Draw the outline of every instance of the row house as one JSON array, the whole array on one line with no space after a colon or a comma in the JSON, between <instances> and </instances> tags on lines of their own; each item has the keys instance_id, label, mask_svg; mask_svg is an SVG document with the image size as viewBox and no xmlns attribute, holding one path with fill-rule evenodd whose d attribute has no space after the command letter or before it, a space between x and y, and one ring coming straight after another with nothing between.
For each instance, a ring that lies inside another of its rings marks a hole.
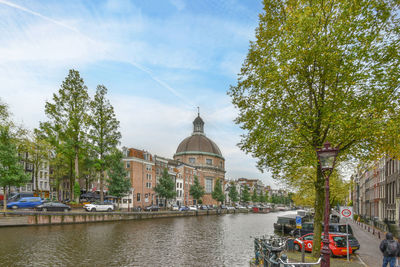
<instances>
[{"instance_id":1,"label":"row house","mask_svg":"<svg viewBox=\"0 0 400 267\"><path fill-rule=\"evenodd\" d=\"M394 222L398 224L400 220L400 165L399 160L386 157L372 163L371 165L359 168L355 174L352 177L354 184L352 195L353 199L352 198L355 213L370 219L377 219L381 221L385 221Z\"/></svg>"}]
</instances>

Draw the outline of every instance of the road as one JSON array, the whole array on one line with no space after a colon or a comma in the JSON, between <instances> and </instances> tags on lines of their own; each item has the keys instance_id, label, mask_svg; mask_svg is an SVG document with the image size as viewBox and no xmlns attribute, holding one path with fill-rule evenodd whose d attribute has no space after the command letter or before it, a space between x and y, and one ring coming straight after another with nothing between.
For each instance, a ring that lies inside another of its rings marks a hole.
<instances>
[{"instance_id":1,"label":"road","mask_svg":"<svg viewBox=\"0 0 400 267\"><path fill-rule=\"evenodd\" d=\"M354 235L358 240L361 246L359 250L356 252L363 262L369 267L373 267L382 266L383 259L383 255L379 249L379 247L381 240L376 236L372 235L372 233L362 228L352 221L349 220L349 223L353 229Z\"/></svg>"}]
</instances>

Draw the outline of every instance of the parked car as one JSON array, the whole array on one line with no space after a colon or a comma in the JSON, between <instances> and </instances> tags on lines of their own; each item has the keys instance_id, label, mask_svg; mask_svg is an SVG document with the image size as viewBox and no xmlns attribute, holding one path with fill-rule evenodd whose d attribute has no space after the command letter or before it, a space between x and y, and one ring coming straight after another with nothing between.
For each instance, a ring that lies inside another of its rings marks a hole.
<instances>
[{"instance_id":1,"label":"parked car","mask_svg":"<svg viewBox=\"0 0 400 267\"><path fill-rule=\"evenodd\" d=\"M306 223L302 223L302 228L300 229L295 229L290 233L295 237L297 237L302 236L306 234L311 233L314 231L314 223L312 222L304 222ZM342 223L330 223L329 226L329 232L332 233L339 233L346 234L346 224ZM348 233L352 235L353 233L353 229L352 231L351 225L348 225Z\"/></svg>"},{"instance_id":2,"label":"parked car","mask_svg":"<svg viewBox=\"0 0 400 267\"><path fill-rule=\"evenodd\" d=\"M179 210L180 211L189 211L189 207L185 206L181 206Z\"/></svg>"},{"instance_id":3,"label":"parked car","mask_svg":"<svg viewBox=\"0 0 400 267\"><path fill-rule=\"evenodd\" d=\"M43 200L39 197L26 197L22 198L17 201L8 203L7 206L7 208L11 209L26 208L33 208L43 203Z\"/></svg>"},{"instance_id":4,"label":"parked car","mask_svg":"<svg viewBox=\"0 0 400 267\"><path fill-rule=\"evenodd\" d=\"M195 205L191 205L190 207L189 205L189 210L192 211L197 211L197 207Z\"/></svg>"},{"instance_id":5,"label":"parked car","mask_svg":"<svg viewBox=\"0 0 400 267\"><path fill-rule=\"evenodd\" d=\"M237 209L246 210L247 208L241 205L237 205L236 208Z\"/></svg>"},{"instance_id":6,"label":"parked car","mask_svg":"<svg viewBox=\"0 0 400 267\"><path fill-rule=\"evenodd\" d=\"M235 210L235 207L231 206L226 206L226 209L229 210Z\"/></svg>"},{"instance_id":7,"label":"parked car","mask_svg":"<svg viewBox=\"0 0 400 267\"><path fill-rule=\"evenodd\" d=\"M105 211L109 212L114 211L114 205L109 203L89 203L91 204L86 204L84 205L84 209L89 212L104 211Z\"/></svg>"},{"instance_id":8,"label":"parked car","mask_svg":"<svg viewBox=\"0 0 400 267\"><path fill-rule=\"evenodd\" d=\"M220 209L226 209L228 208L224 205L220 205Z\"/></svg>"},{"instance_id":9,"label":"parked car","mask_svg":"<svg viewBox=\"0 0 400 267\"><path fill-rule=\"evenodd\" d=\"M329 248L331 251L332 255L337 256L346 256L347 254L346 240L346 236L342 234L333 233L329 233ZM313 243L313 238L314 234L310 233L298 238L304 242L304 250L310 252L312 251ZM301 243L296 239L294 242L294 246L296 250L301 251L302 247ZM353 252L352 247L349 247L349 253L352 254ZM322 240L324 235L322 233ZM323 245L321 241L321 248L322 246Z\"/></svg>"},{"instance_id":10,"label":"parked car","mask_svg":"<svg viewBox=\"0 0 400 267\"><path fill-rule=\"evenodd\" d=\"M175 204L173 206L172 204L171 210L174 211L178 211L179 210L179 206Z\"/></svg>"},{"instance_id":11,"label":"parked car","mask_svg":"<svg viewBox=\"0 0 400 267\"><path fill-rule=\"evenodd\" d=\"M201 205L200 208L200 210L207 210L210 208L206 205Z\"/></svg>"},{"instance_id":12,"label":"parked car","mask_svg":"<svg viewBox=\"0 0 400 267\"><path fill-rule=\"evenodd\" d=\"M47 212L45 211L62 211L67 212L71 210L71 207L65 204L56 202L46 202L42 204L35 207L35 210Z\"/></svg>"},{"instance_id":13,"label":"parked car","mask_svg":"<svg viewBox=\"0 0 400 267\"><path fill-rule=\"evenodd\" d=\"M159 211L160 207L156 205L150 205L152 206L145 207L144 211Z\"/></svg>"}]
</instances>

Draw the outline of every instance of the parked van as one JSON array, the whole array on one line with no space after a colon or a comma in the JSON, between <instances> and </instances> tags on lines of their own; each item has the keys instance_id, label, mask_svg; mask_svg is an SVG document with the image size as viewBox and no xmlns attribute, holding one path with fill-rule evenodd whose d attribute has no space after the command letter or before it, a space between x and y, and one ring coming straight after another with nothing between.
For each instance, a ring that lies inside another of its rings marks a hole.
<instances>
[{"instance_id":1,"label":"parked van","mask_svg":"<svg viewBox=\"0 0 400 267\"><path fill-rule=\"evenodd\" d=\"M24 197L26 198L21 198L20 200L13 202L11 202L7 204L7 208L11 209L26 208L33 208L43 203L43 200L39 197Z\"/></svg>"}]
</instances>

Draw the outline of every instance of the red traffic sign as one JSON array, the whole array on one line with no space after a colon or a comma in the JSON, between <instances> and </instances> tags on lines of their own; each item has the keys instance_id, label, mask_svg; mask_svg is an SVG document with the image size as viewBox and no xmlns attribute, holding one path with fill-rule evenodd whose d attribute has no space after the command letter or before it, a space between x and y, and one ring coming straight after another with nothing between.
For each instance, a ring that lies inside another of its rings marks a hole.
<instances>
[{"instance_id":1,"label":"red traffic sign","mask_svg":"<svg viewBox=\"0 0 400 267\"><path fill-rule=\"evenodd\" d=\"M347 218L351 216L351 212L352 213L350 209L345 209L347 208L343 209L341 212L341 214L343 217L347 217Z\"/></svg>"}]
</instances>

